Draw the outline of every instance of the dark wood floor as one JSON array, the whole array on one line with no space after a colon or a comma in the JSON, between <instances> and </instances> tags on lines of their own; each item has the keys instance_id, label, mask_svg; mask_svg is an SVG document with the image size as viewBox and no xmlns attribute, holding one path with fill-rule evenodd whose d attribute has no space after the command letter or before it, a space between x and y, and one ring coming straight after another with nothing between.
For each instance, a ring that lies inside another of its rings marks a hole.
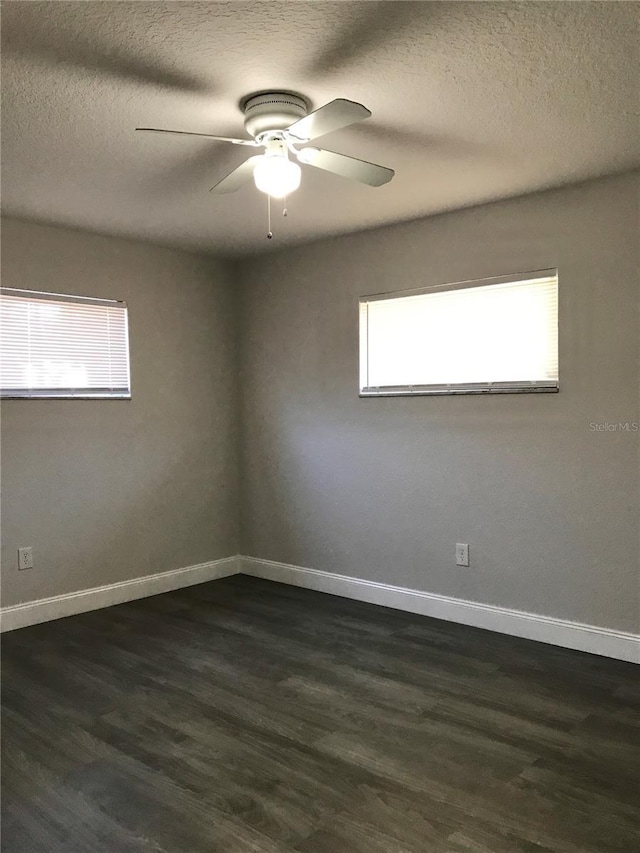
<instances>
[{"instance_id":1,"label":"dark wood floor","mask_svg":"<svg viewBox=\"0 0 640 853\"><path fill-rule=\"evenodd\" d=\"M77 853L147 851L170 853L522 853L640 851L640 670L631 665L241 576L13 632L3 639L3 852Z\"/></svg>"}]
</instances>

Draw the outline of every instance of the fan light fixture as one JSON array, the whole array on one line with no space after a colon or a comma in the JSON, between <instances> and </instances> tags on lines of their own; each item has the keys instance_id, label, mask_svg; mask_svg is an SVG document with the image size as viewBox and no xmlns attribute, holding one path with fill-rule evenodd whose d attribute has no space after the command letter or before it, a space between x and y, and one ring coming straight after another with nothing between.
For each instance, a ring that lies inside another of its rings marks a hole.
<instances>
[{"instance_id":1,"label":"fan light fixture","mask_svg":"<svg viewBox=\"0 0 640 853\"><path fill-rule=\"evenodd\" d=\"M257 189L270 196L278 199L283 198L299 188L301 177L301 167L287 158L286 152L276 154L265 154L254 167L253 176Z\"/></svg>"},{"instance_id":2,"label":"fan light fixture","mask_svg":"<svg viewBox=\"0 0 640 853\"><path fill-rule=\"evenodd\" d=\"M329 134L370 117L372 113L361 104L340 97L309 113L307 99L296 93L279 91L264 91L246 97L241 103L245 129L250 138L226 137L195 131L140 127L135 130L157 133L177 134L184 137L192 136L242 146L265 149L264 153L251 156L211 187L210 192L224 194L236 191L253 178L257 189L268 196L268 228L267 237L271 239L271 199L283 199L300 187L301 169L298 163L354 180L372 187L378 187L390 181L395 174L392 169L342 154L313 147L301 147L318 137ZM283 216L287 215L287 207L283 205Z\"/></svg>"}]
</instances>

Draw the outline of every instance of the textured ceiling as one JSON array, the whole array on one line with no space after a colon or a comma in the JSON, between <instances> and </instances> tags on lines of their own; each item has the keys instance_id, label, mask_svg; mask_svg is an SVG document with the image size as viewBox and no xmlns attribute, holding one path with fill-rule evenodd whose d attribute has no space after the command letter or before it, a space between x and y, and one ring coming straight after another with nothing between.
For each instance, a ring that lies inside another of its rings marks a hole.
<instances>
[{"instance_id":1,"label":"textured ceiling","mask_svg":"<svg viewBox=\"0 0 640 853\"><path fill-rule=\"evenodd\" d=\"M640 166L640 4L632 2L229 2L3 2L2 3L3 204L4 214L227 255L239 255L412 218ZM305 166L302 187L289 201L289 217L274 222L275 240L266 242L266 198L250 184L233 195L212 196L207 188L242 161L252 149L188 138L134 133L135 125L170 127L227 135L244 135L238 101L248 93L271 88L300 91L315 108L339 96L364 103L374 115L365 122L324 137L316 144L395 168L396 178L377 190Z\"/></svg>"}]
</instances>

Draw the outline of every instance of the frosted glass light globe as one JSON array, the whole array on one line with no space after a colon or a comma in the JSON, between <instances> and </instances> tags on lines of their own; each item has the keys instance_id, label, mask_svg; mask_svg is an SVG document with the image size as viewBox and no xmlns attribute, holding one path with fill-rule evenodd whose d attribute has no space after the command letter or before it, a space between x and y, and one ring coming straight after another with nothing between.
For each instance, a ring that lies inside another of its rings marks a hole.
<instances>
[{"instance_id":1,"label":"frosted glass light globe","mask_svg":"<svg viewBox=\"0 0 640 853\"><path fill-rule=\"evenodd\" d=\"M300 186L301 170L299 165L291 161L285 156L271 156L265 155L256 165L254 171L254 180L256 188L274 198L282 198L294 192Z\"/></svg>"}]
</instances>

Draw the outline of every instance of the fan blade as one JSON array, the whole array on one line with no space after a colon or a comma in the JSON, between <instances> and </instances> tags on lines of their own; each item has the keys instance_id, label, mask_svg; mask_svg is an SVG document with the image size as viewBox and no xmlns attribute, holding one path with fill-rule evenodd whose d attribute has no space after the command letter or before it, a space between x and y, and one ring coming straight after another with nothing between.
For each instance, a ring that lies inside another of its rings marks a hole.
<instances>
[{"instance_id":1,"label":"fan blade","mask_svg":"<svg viewBox=\"0 0 640 853\"><path fill-rule=\"evenodd\" d=\"M249 158L234 170L222 179L208 191L218 193L226 193L233 192L237 190L252 178L254 169L258 161L262 160L264 155L256 155Z\"/></svg>"},{"instance_id":2,"label":"fan blade","mask_svg":"<svg viewBox=\"0 0 640 853\"><path fill-rule=\"evenodd\" d=\"M288 132L301 140L308 141L363 120L371 116L371 112L361 104L345 99L335 99L294 123L287 128Z\"/></svg>"},{"instance_id":3,"label":"fan blade","mask_svg":"<svg viewBox=\"0 0 640 853\"><path fill-rule=\"evenodd\" d=\"M306 148L298 152L298 158L301 162L374 187L380 186L390 181L396 173L392 169L333 152L315 148Z\"/></svg>"},{"instance_id":4,"label":"fan blade","mask_svg":"<svg viewBox=\"0 0 640 853\"><path fill-rule=\"evenodd\" d=\"M233 144L257 147L260 145L254 140L249 140L217 136L203 133L154 128L139 127L134 129L138 131L160 133L165 133L201 137L213 140L228 142Z\"/></svg>"}]
</instances>

